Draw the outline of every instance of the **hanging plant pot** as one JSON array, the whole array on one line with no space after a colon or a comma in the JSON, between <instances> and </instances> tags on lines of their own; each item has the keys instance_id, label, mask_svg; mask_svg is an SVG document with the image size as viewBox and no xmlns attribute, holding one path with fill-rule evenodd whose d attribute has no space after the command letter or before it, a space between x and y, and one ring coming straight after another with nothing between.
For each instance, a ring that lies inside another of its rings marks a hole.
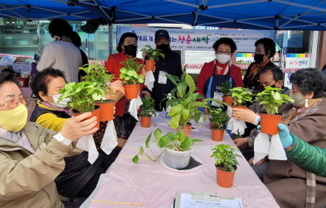
<instances>
[{"instance_id":1,"label":"hanging plant pot","mask_svg":"<svg viewBox=\"0 0 326 208\"><path fill-rule=\"evenodd\" d=\"M245 109L248 107L244 106L238 106L232 105L232 108L236 108Z\"/></svg>"},{"instance_id":2,"label":"hanging plant pot","mask_svg":"<svg viewBox=\"0 0 326 208\"><path fill-rule=\"evenodd\" d=\"M191 125L189 122L186 126L182 126L181 128L181 126L176 130L178 131L182 131L186 134L185 135L189 137L190 135L191 129Z\"/></svg>"},{"instance_id":3,"label":"hanging plant pot","mask_svg":"<svg viewBox=\"0 0 326 208\"><path fill-rule=\"evenodd\" d=\"M187 167L189 164L191 153L192 150L186 151L177 151L170 149L167 148L164 154L164 159L167 165L172 168L177 169L179 169Z\"/></svg>"},{"instance_id":4,"label":"hanging plant pot","mask_svg":"<svg viewBox=\"0 0 326 208\"><path fill-rule=\"evenodd\" d=\"M97 122L96 126L99 130L100 128L100 118L99 120L100 114L100 107L96 105L95 104L95 109L93 111L89 111L93 114L92 115L91 117L96 116L97 118ZM77 116L83 114L81 113L86 113L84 112L76 112L74 109L73 114L75 116Z\"/></svg>"},{"instance_id":5,"label":"hanging plant pot","mask_svg":"<svg viewBox=\"0 0 326 208\"><path fill-rule=\"evenodd\" d=\"M109 121L113 120L114 108L114 100L104 100L102 101L97 101L94 103L100 107L99 121L100 120L102 122Z\"/></svg>"},{"instance_id":6,"label":"hanging plant pot","mask_svg":"<svg viewBox=\"0 0 326 208\"><path fill-rule=\"evenodd\" d=\"M229 106L232 106L233 100L234 99L230 96L223 96L223 102L227 103Z\"/></svg>"},{"instance_id":7,"label":"hanging plant pot","mask_svg":"<svg viewBox=\"0 0 326 208\"><path fill-rule=\"evenodd\" d=\"M146 60L145 66L145 70L148 71L154 71L154 67L156 63L156 61L154 60Z\"/></svg>"},{"instance_id":8,"label":"hanging plant pot","mask_svg":"<svg viewBox=\"0 0 326 208\"><path fill-rule=\"evenodd\" d=\"M150 127L151 121L151 116L141 116L141 126L146 128Z\"/></svg>"},{"instance_id":9,"label":"hanging plant pot","mask_svg":"<svg viewBox=\"0 0 326 208\"><path fill-rule=\"evenodd\" d=\"M264 113L260 113L261 121L260 120L261 128L261 132L264 133L272 135L276 135L278 132L278 124L280 123L282 116L283 115L272 115Z\"/></svg>"},{"instance_id":10,"label":"hanging plant pot","mask_svg":"<svg viewBox=\"0 0 326 208\"><path fill-rule=\"evenodd\" d=\"M234 172L222 170L217 167L216 168L216 172L217 184L222 187L225 188L229 188L233 186L234 177L235 173L235 170Z\"/></svg>"},{"instance_id":11,"label":"hanging plant pot","mask_svg":"<svg viewBox=\"0 0 326 208\"><path fill-rule=\"evenodd\" d=\"M226 130L222 129L223 130L216 129L212 129L212 140L215 141L222 141L223 139L224 131Z\"/></svg>"},{"instance_id":12,"label":"hanging plant pot","mask_svg":"<svg viewBox=\"0 0 326 208\"><path fill-rule=\"evenodd\" d=\"M125 95L126 99L130 100L133 99L137 98L138 96L139 85L137 84L133 84L131 85L124 85L125 91Z\"/></svg>"}]
</instances>

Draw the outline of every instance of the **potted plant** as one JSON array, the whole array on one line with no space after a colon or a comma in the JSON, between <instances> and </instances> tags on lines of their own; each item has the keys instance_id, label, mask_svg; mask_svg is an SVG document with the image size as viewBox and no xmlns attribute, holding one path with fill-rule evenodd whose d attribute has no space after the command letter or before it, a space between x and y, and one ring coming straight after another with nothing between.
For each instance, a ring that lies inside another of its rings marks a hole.
<instances>
[{"instance_id":1,"label":"potted plant","mask_svg":"<svg viewBox=\"0 0 326 208\"><path fill-rule=\"evenodd\" d=\"M137 73L143 65L138 65L137 61L136 63L135 60L137 58L130 58L125 61L120 63L125 66L124 67L120 69L120 79L124 79L125 81L124 87L125 89L125 93L126 99L130 100L138 97L139 83L143 83L145 81L144 80L141 75L140 75Z\"/></svg>"},{"instance_id":2,"label":"potted plant","mask_svg":"<svg viewBox=\"0 0 326 208\"><path fill-rule=\"evenodd\" d=\"M273 87L267 86L262 92L258 93L255 99L255 101L260 101L259 105L263 105L263 110L267 111L265 112L267 113L260 113L261 121L260 120L261 126L261 132L263 133L267 133L271 135L275 135L278 133L278 129L277 124L281 122L282 115L276 115L278 114L278 110L281 105L285 103L293 102L293 99L287 95L281 93L282 89Z\"/></svg>"},{"instance_id":3,"label":"potted plant","mask_svg":"<svg viewBox=\"0 0 326 208\"><path fill-rule=\"evenodd\" d=\"M145 96L142 100L143 103L141 107L141 113L140 111L141 121L141 126L144 127L149 127L151 122L151 117L152 115L156 115L155 105L155 101L152 97L148 96Z\"/></svg>"},{"instance_id":4,"label":"potted plant","mask_svg":"<svg viewBox=\"0 0 326 208\"><path fill-rule=\"evenodd\" d=\"M140 50L142 51L146 51L146 55L148 58L149 59L145 61L145 67L146 71L154 71L154 67L157 59L158 59L159 56L164 57L164 53L160 49L156 48L156 49L153 48L149 45L145 45L145 48Z\"/></svg>"},{"instance_id":5,"label":"potted plant","mask_svg":"<svg viewBox=\"0 0 326 208\"><path fill-rule=\"evenodd\" d=\"M240 151L238 149L234 148L227 144L220 144L215 146L216 147L212 149L213 151L212 155L211 155L215 160L216 171L217 183L220 186L226 188L232 187L233 185L235 171L237 168L238 162L236 157L242 157L236 153Z\"/></svg>"},{"instance_id":6,"label":"potted plant","mask_svg":"<svg viewBox=\"0 0 326 208\"><path fill-rule=\"evenodd\" d=\"M212 131L212 140L217 141L222 141L225 129L225 125L227 124L229 119L226 111L222 111L224 110L221 108L217 108L215 109L211 109L210 112L211 118L210 116L210 121L212 125L211 127Z\"/></svg>"},{"instance_id":7,"label":"potted plant","mask_svg":"<svg viewBox=\"0 0 326 208\"><path fill-rule=\"evenodd\" d=\"M231 94L233 101L233 108L246 108L246 103L252 101L252 93L246 88L238 87L234 87L236 88L230 89L230 90L232 94Z\"/></svg>"},{"instance_id":8,"label":"potted plant","mask_svg":"<svg viewBox=\"0 0 326 208\"><path fill-rule=\"evenodd\" d=\"M219 89L223 94L223 102L227 103L228 105L232 106L233 100L232 98L230 88L231 90L231 85L229 80L228 80L224 82L223 82L219 88Z\"/></svg>"},{"instance_id":9,"label":"potted plant","mask_svg":"<svg viewBox=\"0 0 326 208\"><path fill-rule=\"evenodd\" d=\"M109 74L105 68L101 64L97 62L93 62L92 64L86 64L78 69L85 71L86 75L84 76L84 80L88 81L92 81L95 82L97 86L104 90L106 93L102 98L96 101L94 103L100 107L100 116L99 120L102 122L109 121L113 120L114 106L114 100L107 100L105 99L105 95L111 92L111 90L108 86L108 82L112 81L114 75L113 74Z\"/></svg>"},{"instance_id":10,"label":"potted plant","mask_svg":"<svg viewBox=\"0 0 326 208\"><path fill-rule=\"evenodd\" d=\"M152 150L150 146L150 142L152 135L152 133L148 136L145 143L145 147L149 149L153 156L151 156L144 151L144 147L141 146L138 154L134 156L132 160L134 163L138 163L139 159L139 155L142 155L155 163L160 157L165 152L164 159L167 165L172 168L179 169L184 168L188 166L191 154L192 147L195 142L201 141L203 140L193 139L185 135L183 131L179 131L175 134L169 132L163 136L159 128L154 131L155 142L161 150L160 154L155 154L153 150Z\"/></svg>"},{"instance_id":11,"label":"potted plant","mask_svg":"<svg viewBox=\"0 0 326 208\"><path fill-rule=\"evenodd\" d=\"M65 87L59 91L61 95L58 102L63 99L69 98L72 100L67 103L68 107L73 110L75 116L85 112L90 112L94 115L92 116L97 116L97 126L99 129L99 106L95 106L95 101L100 99L104 96L106 92L102 88L98 87L97 83L92 81L93 82L84 81L76 84L75 82L71 82L65 85Z\"/></svg>"}]
</instances>

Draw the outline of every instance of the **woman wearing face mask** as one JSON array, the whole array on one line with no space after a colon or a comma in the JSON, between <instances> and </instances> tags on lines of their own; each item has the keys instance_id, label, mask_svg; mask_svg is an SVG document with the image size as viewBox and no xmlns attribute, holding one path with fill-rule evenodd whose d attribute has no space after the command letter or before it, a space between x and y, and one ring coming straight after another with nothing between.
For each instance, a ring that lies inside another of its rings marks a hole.
<instances>
[{"instance_id":1,"label":"woman wearing face mask","mask_svg":"<svg viewBox=\"0 0 326 208\"><path fill-rule=\"evenodd\" d=\"M274 56L275 52L275 43L272 39L268 38L261 38L255 42L255 53L254 58L255 62L254 62L249 66L243 79L244 87L251 89L255 93L263 88L260 84L259 79L259 73L262 68L266 66L272 66L270 67L276 66L271 62L271 58Z\"/></svg>"},{"instance_id":2,"label":"woman wearing face mask","mask_svg":"<svg viewBox=\"0 0 326 208\"><path fill-rule=\"evenodd\" d=\"M223 96L219 90L219 86L224 82L229 81L231 88L236 87L243 87L243 84L241 74L241 69L231 63L231 58L236 50L237 48L235 42L230 38L221 38L215 42L213 46L216 55L216 59L208 63L205 63L198 77L196 86L198 87L197 91L205 98L215 98L221 100Z\"/></svg>"},{"instance_id":3,"label":"woman wearing face mask","mask_svg":"<svg viewBox=\"0 0 326 208\"><path fill-rule=\"evenodd\" d=\"M0 159L1 163L0 170L0 207L49 207L64 208L65 206L60 200L54 181L57 176L64 170L65 166L64 157L72 156L81 153L80 149L76 148L75 144L78 138L95 133L97 131L96 124L96 117L91 117L91 113L85 113L79 116L68 119L59 132L50 131L35 123L27 122L27 109L21 92L17 83L12 74L4 72L0 73Z\"/></svg>"}]
</instances>

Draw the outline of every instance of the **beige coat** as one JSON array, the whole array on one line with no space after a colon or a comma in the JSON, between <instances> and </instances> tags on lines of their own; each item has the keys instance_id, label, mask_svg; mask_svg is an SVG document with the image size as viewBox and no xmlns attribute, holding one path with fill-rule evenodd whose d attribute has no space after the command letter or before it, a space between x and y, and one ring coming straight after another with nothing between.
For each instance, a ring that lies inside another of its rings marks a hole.
<instances>
[{"instance_id":1,"label":"beige coat","mask_svg":"<svg viewBox=\"0 0 326 208\"><path fill-rule=\"evenodd\" d=\"M59 197L54 180L63 170L65 166L64 157L81 153L81 151L73 145L67 146L52 137L56 132L48 130L35 123L27 123L23 129L23 130L36 152L34 154L23 148L15 144L0 138L0 207L38 208L63 208L64 206Z\"/></svg>"}]
</instances>

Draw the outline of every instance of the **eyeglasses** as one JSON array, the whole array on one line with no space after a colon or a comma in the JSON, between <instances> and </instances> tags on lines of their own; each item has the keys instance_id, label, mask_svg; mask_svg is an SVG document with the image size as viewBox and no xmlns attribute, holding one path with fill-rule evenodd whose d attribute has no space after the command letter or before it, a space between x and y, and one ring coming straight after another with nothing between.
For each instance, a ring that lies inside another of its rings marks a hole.
<instances>
[{"instance_id":1,"label":"eyeglasses","mask_svg":"<svg viewBox=\"0 0 326 208\"><path fill-rule=\"evenodd\" d=\"M222 54L231 55L231 51L224 51L226 52L222 51L217 51L217 54L221 55Z\"/></svg>"},{"instance_id":2,"label":"eyeglasses","mask_svg":"<svg viewBox=\"0 0 326 208\"><path fill-rule=\"evenodd\" d=\"M29 98L20 98L16 99L13 99L6 102L0 103L0 107L6 106L10 108L14 108L19 104L25 104L28 99Z\"/></svg>"}]
</instances>

